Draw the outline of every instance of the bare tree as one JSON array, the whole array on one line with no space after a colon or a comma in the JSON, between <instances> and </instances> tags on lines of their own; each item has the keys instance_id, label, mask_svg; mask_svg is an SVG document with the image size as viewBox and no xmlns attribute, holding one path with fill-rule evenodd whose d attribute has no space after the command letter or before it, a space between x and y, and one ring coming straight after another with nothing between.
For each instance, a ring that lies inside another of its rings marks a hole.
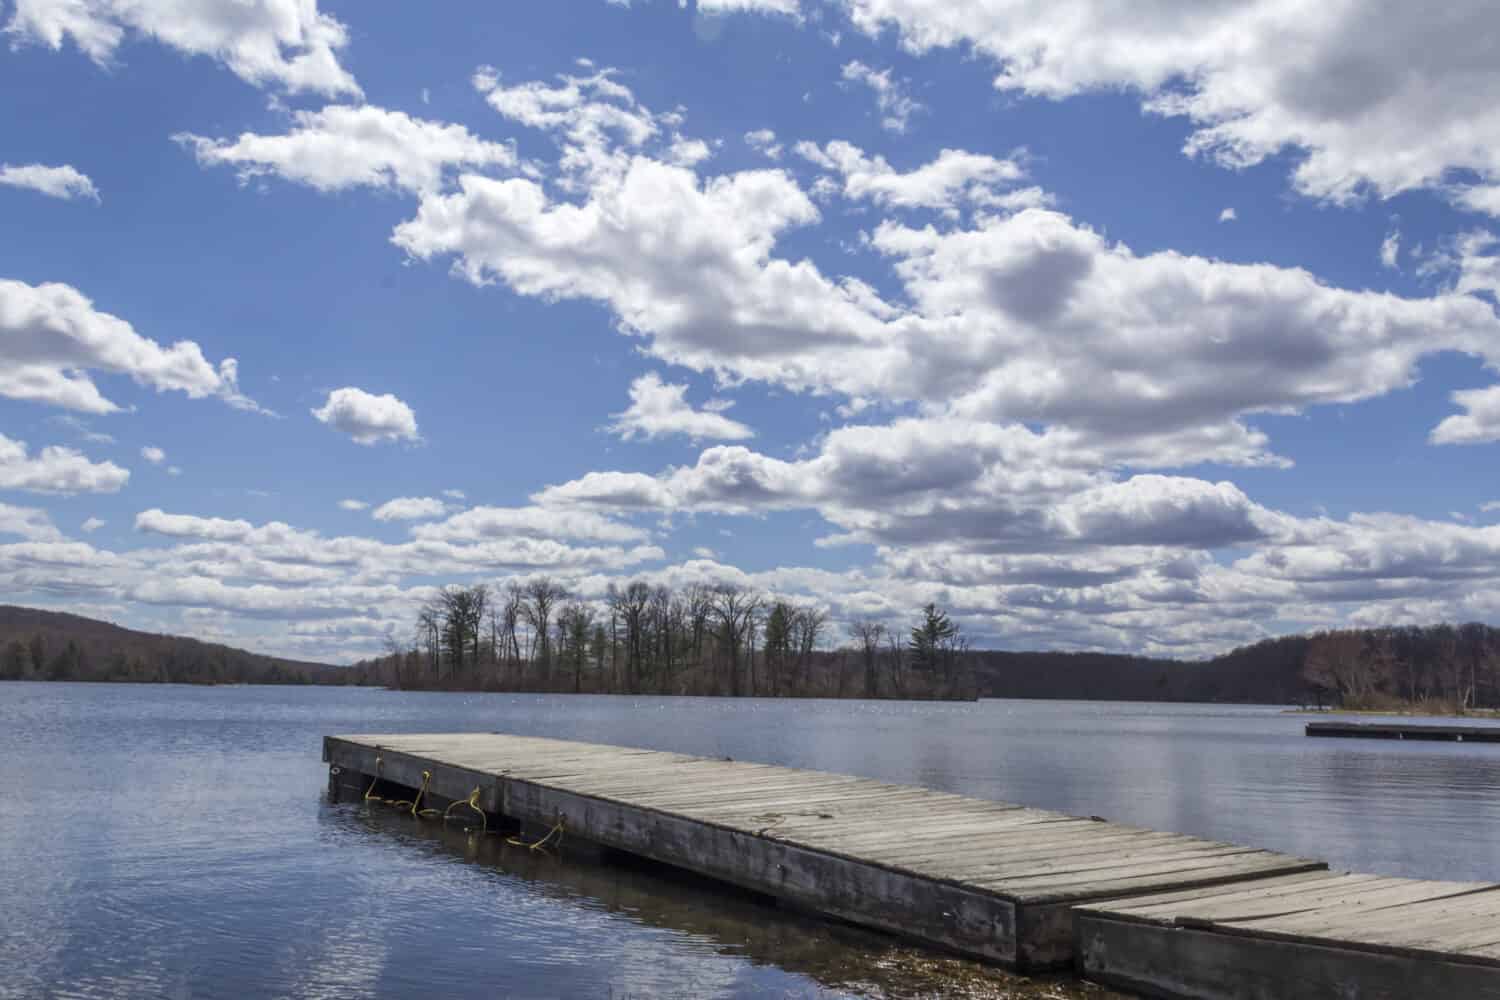
<instances>
[{"instance_id":1,"label":"bare tree","mask_svg":"<svg viewBox=\"0 0 1500 1000\"><path fill-rule=\"evenodd\" d=\"M1361 633L1350 630L1337 630L1317 634L1310 644L1304 661L1303 676L1315 688L1336 693L1343 704L1352 707L1366 704L1376 685L1376 676L1373 659L1367 655L1365 638Z\"/></svg>"},{"instance_id":2,"label":"bare tree","mask_svg":"<svg viewBox=\"0 0 1500 1000\"><path fill-rule=\"evenodd\" d=\"M794 677L799 693L806 693L808 678L808 662L818 643L828 619L827 611L814 607L801 607L794 613L791 623L791 639L795 658Z\"/></svg>"},{"instance_id":3,"label":"bare tree","mask_svg":"<svg viewBox=\"0 0 1500 1000\"><path fill-rule=\"evenodd\" d=\"M566 589L546 576L530 582L524 589L525 597L521 613L534 632L543 687L550 683L551 657L550 625L555 606L567 597Z\"/></svg>"},{"instance_id":4,"label":"bare tree","mask_svg":"<svg viewBox=\"0 0 1500 1000\"><path fill-rule=\"evenodd\" d=\"M723 584L714 589L712 608L721 630L721 635L728 657L729 686L731 695L738 696L741 692L740 663L740 650L746 639L756 614L763 602L763 595L748 592L735 585Z\"/></svg>"},{"instance_id":5,"label":"bare tree","mask_svg":"<svg viewBox=\"0 0 1500 1000\"><path fill-rule=\"evenodd\" d=\"M878 663L881 641L887 630L883 624L870 618L851 623L848 628L850 636L858 643L864 669L864 698L878 698Z\"/></svg>"}]
</instances>

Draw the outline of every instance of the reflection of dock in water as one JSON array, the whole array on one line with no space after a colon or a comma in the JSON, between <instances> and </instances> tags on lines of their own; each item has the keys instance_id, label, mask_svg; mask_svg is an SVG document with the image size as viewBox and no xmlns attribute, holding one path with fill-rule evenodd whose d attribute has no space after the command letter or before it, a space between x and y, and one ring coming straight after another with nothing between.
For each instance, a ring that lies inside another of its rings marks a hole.
<instances>
[{"instance_id":1,"label":"reflection of dock in water","mask_svg":"<svg viewBox=\"0 0 1500 1000\"><path fill-rule=\"evenodd\" d=\"M806 909L1027 971L1072 964L1092 978L1163 996L1381 996L1380 982L1401 982L1403 997L1500 996L1500 923L1500 891L1494 886L1329 875L1325 863L1179 835L848 776L654 751L493 734L328 737L323 752L337 778L383 793L460 805L491 820L530 824L541 840L561 833L697 873ZM765 941L781 967L790 941ZM705 913L693 919L717 927Z\"/></svg>"},{"instance_id":2,"label":"reflection of dock in water","mask_svg":"<svg viewBox=\"0 0 1500 1000\"><path fill-rule=\"evenodd\" d=\"M935 952L874 931L777 906L775 900L669 866L569 838L558 851L532 851L506 843L505 836L475 836L457 824L415 824L400 813L382 810L367 813L370 830L400 831L403 837L428 841L444 853L525 883L528 893L561 906L591 910L703 941L712 952L803 976L829 991L888 997L946 997L997 1000L1104 1000L1116 995L1062 973L1034 979L960 956ZM364 789L351 782L342 785L342 800L358 802Z\"/></svg>"}]
</instances>

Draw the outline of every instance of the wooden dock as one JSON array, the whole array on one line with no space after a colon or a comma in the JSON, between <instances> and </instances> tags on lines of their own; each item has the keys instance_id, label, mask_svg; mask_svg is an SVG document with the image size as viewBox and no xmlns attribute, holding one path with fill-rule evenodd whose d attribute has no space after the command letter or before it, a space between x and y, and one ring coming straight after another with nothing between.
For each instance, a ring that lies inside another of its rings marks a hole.
<instances>
[{"instance_id":1,"label":"wooden dock","mask_svg":"<svg viewBox=\"0 0 1500 1000\"><path fill-rule=\"evenodd\" d=\"M1109 822L842 775L664 752L496 734L328 736L323 747L333 786L409 801L421 789L423 806L473 802L492 827L505 823L624 851L765 894L782 902L1025 971L1073 964L1085 978L1155 997L1300 999L1500 998L1500 886L1329 873L1324 862Z\"/></svg>"},{"instance_id":2,"label":"wooden dock","mask_svg":"<svg viewBox=\"0 0 1500 1000\"><path fill-rule=\"evenodd\" d=\"M1396 740L1444 741L1453 742L1500 742L1500 726L1466 726L1344 721L1314 721L1306 724L1306 735L1310 737L1365 738Z\"/></svg>"},{"instance_id":3,"label":"wooden dock","mask_svg":"<svg viewBox=\"0 0 1500 1000\"><path fill-rule=\"evenodd\" d=\"M1144 899L1084 904L1076 912L1078 967L1084 976L1158 997L1223 999L1255 997L1313 1000L1317 998L1500 998L1500 886L1476 883L1451 883L1321 872L1259 880L1251 884L1160 895Z\"/></svg>"},{"instance_id":4,"label":"wooden dock","mask_svg":"<svg viewBox=\"0 0 1500 1000\"><path fill-rule=\"evenodd\" d=\"M441 805L477 792L484 812L524 822L543 832L561 823L566 834L661 861L775 897L798 906L1021 969L1055 968L1073 961L1073 904L1326 868L1325 864L1252 848L849 776L653 751L503 735L445 734L327 737L323 756L333 766L366 782L381 779L408 799L430 773L427 795Z\"/></svg>"}]
</instances>

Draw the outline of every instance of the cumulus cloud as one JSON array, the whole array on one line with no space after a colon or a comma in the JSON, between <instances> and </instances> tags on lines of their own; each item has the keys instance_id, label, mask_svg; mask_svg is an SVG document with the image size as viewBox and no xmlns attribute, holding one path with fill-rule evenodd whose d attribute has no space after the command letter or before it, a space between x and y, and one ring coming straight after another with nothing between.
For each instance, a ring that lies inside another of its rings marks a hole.
<instances>
[{"instance_id":1,"label":"cumulus cloud","mask_svg":"<svg viewBox=\"0 0 1500 1000\"><path fill-rule=\"evenodd\" d=\"M246 539L255 527L246 520L170 514L157 507L136 514L135 530L173 537L217 541L232 541Z\"/></svg>"},{"instance_id":2,"label":"cumulus cloud","mask_svg":"<svg viewBox=\"0 0 1500 1000\"><path fill-rule=\"evenodd\" d=\"M96 414L114 413L122 409L102 394L89 373L123 374L158 391L180 391L193 398L217 396L237 408L260 409L239 391L235 359L226 359L216 368L206 360L198 343L182 340L167 348L137 333L127 321L95 309L89 299L70 286L58 283L36 285L0 278L0 395Z\"/></svg>"},{"instance_id":3,"label":"cumulus cloud","mask_svg":"<svg viewBox=\"0 0 1500 1000\"><path fill-rule=\"evenodd\" d=\"M337 53L347 42L347 31L339 21L319 11L316 0L199 0L187 5L161 0L121 3L116 0L18 0L5 30L19 43L36 43L58 51L68 40L100 66L111 66L121 45L129 38L149 38L187 54L213 57L251 85L277 87L287 91L359 96L360 90L353 77L339 65Z\"/></svg>"},{"instance_id":4,"label":"cumulus cloud","mask_svg":"<svg viewBox=\"0 0 1500 1000\"><path fill-rule=\"evenodd\" d=\"M748 426L724 416L721 410L729 404L721 401L717 410L712 402L703 409L695 409L686 400L687 384L665 384L657 373L651 372L634 380L629 388L630 406L624 411L615 415L608 429L626 441L640 437L650 441L661 436L680 434L695 440L742 440L755 436Z\"/></svg>"},{"instance_id":5,"label":"cumulus cloud","mask_svg":"<svg viewBox=\"0 0 1500 1000\"><path fill-rule=\"evenodd\" d=\"M1108 457L1074 434L957 420L905 419L886 425L843 427L828 433L815 457L785 461L735 445L706 449L694 464L655 474L599 471L541 491L533 498L545 505L609 511L636 510L695 513L751 514L793 509L814 509L844 533L824 538L823 545L856 542L906 547L961 543L969 551L1034 551L1083 546L1171 545L1188 548L1215 548L1252 541L1267 534L1270 515L1231 484L1149 474L1114 482Z\"/></svg>"},{"instance_id":6,"label":"cumulus cloud","mask_svg":"<svg viewBox=\"0 0 1500 1000\"><path fill-rule=\"evenodd\" d=\"M777 141L776 133L770 129L763 128L744 133L744 141L753 149L774 160L780 160L784 148Z\"/></svg>"},{"instance_id":7,"label":"cumulus cloud","mask_svg":"<svg viewBox=\"0 0 1500 1000\"><path fill-rule=\"evenodd\" d=\"M1368 191L1385 198L1411 188L1440 186L1451 170L1471 170L1491 185L1500 177L1500 111L1487 96L1500 87L1500 65L1492 57L1493 6L1483 0L1469 0L1449 5L1438 19L1422 8L1385 4L1341 4L1308 16L1307 9L1266 0L1214 5L1172 0L1144 11L1103 0L1068 0L1042 7L1017 0L842 0L855 24L871 35L891 27L912 53L963 45L995 60L997 88L1050 99L1121 88L1138 93L1149 111L1186 117L1196 126L1185 150L1237 168L1261 162L1287 148L1299 150L1292 182L1304 195L1345 203Z\"/></svg>"},{"instance_id":8,"label":"cumulus cloud","mask_svg":"<svg viewBox=\"0 0 1500 1000\"><path fill-rule=\"evenodd\" d=\"M0 535L14 535L33 542L61 542L64 538L44 510L37 508L18 506L0 502Z\"/></svg>"},{"instance_id":9,"label":"cumulus cloud","mask_svg":"<svg viewBox=\"0 0 1500 1000\"><path fill-rule=\"evenodd\" d=\"M1452 393L1451 400L1467 412L1447 417L1430 433L1430 440L1435 444L1476 444L1500 441L1500 385L1480 389L1460 390Z\"/></svg>"},{"instance_id":10,"label":"cumulus cloud","mask_svg":"<svg viewBox=\"0 0 1500 1000\"><path fill-rule=\"evenodd\" d=\"M478 284L498 279L524 295L604 301L664 361L695 369L844 395L924 402L971 418L1032 420L1130 434L1196 430L1245 438L1243 415L1370 398L1411 383L1419 357L1444 348L1495 355L1500 326L1487 304L1460 293L1417 299L1329 287L1302 269L1227 262L1167 252L1140 255L1057 212L1033 207L978 216L973 226L942 231L882 222L868 244L893 265L908 304L888 302L861 281L825 277L811 262L780 260L772 250L784 230L818 220L819 212L791 178L779 170L744 171L703 182L686 170L632 155L614 172L597 176L582 203L555 200L534 180L464 177L455 193L425 197L414 219L399 226L393 239L416 258L454 257L457 272Z\"/></svg>"},{"instance_id":11,"label":"cumulus cloud","mask_svg":"<svg viewBox=\"0 0 1500 1000\"><path fill-rule=\"evenodd\" d=\"M459 489L443 489L442 495L451 499L462 501L466 499L466 495L464 491Z\"/></svg>"},{"instance_id":12,"label":"cumulus cloud","mask_svg":"<svg viewBox=\"0 0 1500 1000\"><path fill-rule=\"evenodd\" d=\"M1226 207L1219 213L1218 220L1220 223L1235 221L1238 219L1237 212L1234 207Z\"/></svg>"},{"instance_id":13,"label":"cumulus cloud","mask_svg":"<svg viewBox=\"0 0 1500 1000\"><path fill-rule=\"evenodd\" d=\"M749 13L775 15L801 20L800 0L697 0L697 9L701 14L723 15L741 13Z\"/></svg>"},{"instance_id":14,"label":"cumulus cloud","mask_svg":"<svg viewBox=\"0 0 1500 1000\"><path fill-rule=\"evenodd\" d=\"M441 500L429 497L404 497L392 499L372 510L372 517L379 521L406 520L422 520L442 517L447 511L447 504Z\"/></svg>"},{"instance_id":15,"label":"cumulus cloud","mask_svg":"<svg viewBox=\"0 0 1500 1000\"><path fill-rule=\"evenodd\" d=\"M23 165L0 164L0 185L32 190L51 197L63 200L89 199L97 203L101 200L98 191L91 179L70 165L52 167L39 164Z\"/></svg>"},{"instance_id":16,"label":"cumulus cloud","mask_svg":"<svg viewBox=\"0 0 1500 1000\"><path fill-rule=\"evenodd\" d=\"M426 524L413 527L413 536L419 539L459 543L478 542L502 538L531 536L561 539L619 543L640 541L647 538L647 533L639 528L591 511L537 507L511 508L478 506L455 514L440 523Z\"/></svg>"},{"instance_id":17,"label":"cumulus cloud","mask_svg":"<svg viewBox=\"0 0 1500 1000\"><path fill-rule=\"evenodd\" d=\"M1400 232L1393 230L1383 240L1380 248L1379 255L1382 266L1388 269L1397 269L1400 247Z\"/></svg>"},{"instance_id":18,"label":"cumulus cloud","mask_svg":"<svg viewBox=\"0 0 1500 1000\"><path fill-rule=\"evenodd\" d=\"M107 522L101 518L91 516L84 521L81 525L81 530L87 533L92 533L103 527Z\"/></svg>"},{"instance_id":19,"label":"cumulus cloud","mask_svg":"<svg viewBox=\"0 0 1500 1000\"><path fill-rule=\"evenodd\" d=\"M370 506L367 502L355 499L343 499L338 502L338 506L342 509L348 511L361 511L366 509Z\"/></svg>"},{"instance_id":20,"label":"cumulus cloud","mask_svg":"<svg viewBox=\"0 0 1500 1000\"><path fill-rule=\"evenodd\" d=\"M420 439L414 413L408 405L392 394L375 395L355 387L345 387L331 391L323 406L310 411L316 419L348 435L359 444L369 446L386 441L416 441Z\"/></svg>"},{"instance_id":21,"label":"cumulus cloud","mask_svg":"<svg viewBox=\"0 0 1500 1000\"><path fill-rule=\"evenodd\" d=\"M129 479L129 471L111 462L93 462L76 449L60 446L47 446L35 455L29 455L26 443L0 434L0 489L54 494L105 493L117 492Z\"/></svg>"},{"instance_id":22,"label":"cumulus cloud","mask_svg":"<svg viewBox=\"0 0 1500 1000\"><path fill-rule=\"evenodd\" d=\"M943 149L935 160L906 173L897 172L881 155L871 156L849 143L838 139L821 148L809 142L799 142L794 150L806 160L842 175L842 194L851 201L867 200L885 208L930 208L956 215L961 203L986 207L1018 208L1051 200L1034 188L1026 192L1001 193L1025 176L1024 169L1015 161L953 149Z\"/></svg>"},{"instance_id":23,"label":"cumulus cloud","mask_svg":"<svg viewBox=\"0 0 1500 1000\"><path fill-rule=\"evenodd\" d=\"M165 453L163 449L155 446L145 446L140 449L140 456L150 463L156 465L160 465L165 459Z\"/></svg>"},{"instance_id":24,"label":"cumulus cloud","mask_svg":"<svg viewBox=\"0 0 1500 1000\"><path fill-rule=\"evenodd\" d=\"M516 156L510 145L481 140L461 125L432 122L370 105L331 105L316 111L297 111L292 114L292 127L283 135L245 133L234 139L211 139L185 132L173 137L192 151L203 166L233 166L242 181L270 174L326 192L360 186L421 192L440 188L446 172L454 168L478 169L515 166Z\"/></svg>"},{"instance_id":25,"label":"cumulus cloud","mask_svg":"<svg viewBox=\"0 0 1500 1000\"><path fill-rule=\"evenodd\" d=\"M846 81L862 84L873 92L881 118L882 128L899 134L905 132L913 115L926 109L924 105L912 98L908 92L909 82L895 78L891 69L877 70L857 60L852 60L841 68L841 76Z\"/></svg>"}]
</instances>

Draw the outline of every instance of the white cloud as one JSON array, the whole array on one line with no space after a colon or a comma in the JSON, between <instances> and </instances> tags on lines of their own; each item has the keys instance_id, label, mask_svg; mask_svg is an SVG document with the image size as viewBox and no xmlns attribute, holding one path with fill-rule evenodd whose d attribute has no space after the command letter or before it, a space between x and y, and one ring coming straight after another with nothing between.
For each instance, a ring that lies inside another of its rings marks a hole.
<instances>
[{"instance_id":1,"label":"white cloud","mask_svg":"<svg viewBox=\"0 0 1500 1000\"><path fill-rule=\"evenodd\" d=\"M697 546L692 549L693 554L700 559L713 560L718 559L717 554L713 549L706 546Z\"/></svg>"},{"instance_id":2,"label":"white cloud","mask_svg":"<svg viewBox=\"0 0 1500 1000\"><path fill-rule=\"evenodd\" d=\"M429 497L403 497L390 500L372 510L372 517L379 521L406 520L422 520L442 517L448 510L447 504L441 500Z\"/></svg>"},{"instance_id":3,"label":"white cloud","mask_svg":"<svg viewBox=\"0 0 1500 1000\"><path fill-rule=\"evenodd\" d=\"M129 471L108 461L95 463L76 450L61 446L47 446L34 456L29 455L26 443L0 434L0 489L56 494L101 493L116 493L129 479Z\"/></svg>"},{"instance_id":4,"label":"white cloud","mask_svg":"<svg viewBox=\"0 0 1500 1000\"><path fill-rule=\"evenodd\" d=\"M135 530L174 537L218 541L234 541L247 539L255 528L250 522L239 519L208 518L189 515L170 514L156 507L136 514Z\"/></svg>"},{"instance_id":5,"label":"white cloud","mask_svg":"<svg viewBox=\"0 0 1500 1000\"><path fill-rule=\"evenodd\" d=\"M908 92L909 82L896 79L889 68L878 71L856 59L842 66L841 77L846 81L861 83L869 88L874 94L881 117L882 128L900 134L907 130L911 117L918 112L927 110L925 106L911 98Z\"/></svg>"},{"instance_id":6,"label":"white cloud","mask_svg":"<svg viewBox=\"0 0 1500 1000\"><path fill-rule=\"evenodd\" d=\"M168 466L167 471L168 475L174 477L182 476L182 470L179 466L174 465Z\"/></svg>"},{"instance_id":7,"label":"white cloud","mask_svg":"<svg viewBox=\"0 0 1500 1000\"><path fill-rule=\"evenodd\" d=\"M1139 475L1115 483L1109 474L1110 456L1073 434L955 420L905 419L886 425L843 427L828 433L815 457L788 462L732 445L706 449L695 464L657 474L596 472L540 492L533 498L545 505L594 509L745 514L812 508L846 533L823 540L825 544L854 541L900 546L962 543L969 550L1045 551L1066 545L1172 545L1204 549L1250 541L1268 533L1261 522L1268 515L1231 484L1156 475Z\"/></svg>"},{"instance_id":8,"label":"white cloud","mask_svg":"<svg viewBox=\"0 0 1500 1000\"><path fill-rule=\"evenodd\" d=\"M98 203L101 199L98 191L91 179L70 165L52 167L39 164L21 165L0 164L0 185L29 189L54 198L65 200L88 199Z\"/></svg>"},{"instance_id":9,"label":"white cloud","mask_svg":"<svg viewBox=\"0 0 1500 1000\"><path fill-rule=\"evenodd\" d=\"M12 505L0 502L0 535L16 535L33 542L61 542L64 538L43 509Z\"/></svg>"},{"instance_id":10,"label":"white cloud","mask_svg":"<svg viewBox=\"0 0 1500 1000\"><path fill-rule=\"evenodd\" d=\"M511 146L479 139L461 125L438 123L369 105L331 105L316 111L293 111L291 129L283 135L241 134L236 140L212 139L183 132L173 137L194 152L200 164L235 166L242 181L270 174L326 192L358 186L423 191L439 189L448 170L459 167L474 169L515 166L516 158Z\"/></svg>"},{"instance_id":11,"label":"white cloud","mask_svg":"<svg viewBox=\"0 0 1500 1000\"><path fill-rule=\"evenodd\" d=\"M245 81L258 86L276 86L288 91L358 96L361 91L351 75L339 65L336 52L348 42L345 27L335 19L317 10L317 0L196 0L187 4L164 0L18 0L5 30L19 42L38 43L58 51L68 39L100 66L112 66L118 49L129 36L148 37L187 54L214 57Z\"/></svg>"},{"instance_id":12,"label":"white cloud","mask_svg":"<svg viewBox=\"0 0 1500 1000\"><path fill-rule=\"evenodd\" d=\"M81 530L87 533L92 533L103 527L107 522L101 518L91 516L84 521L81 525Z\"/></svg>"},{"instance_id":13,"label":"white cloud","mask_svg":"<svg viewBox=\"0 0 1500 1000\"><path fill-rule=\"evenodd\" d=\"M331 392L323 406L310 412L316 419L348 435L357 443L368 446L384 441L416 441L420 439L414 413L410 407L392 394L375 395L354 387L344 387Z\"/></svg>"},{"instance_id":14,"label":"white cloud","mask_svg":"<svg viewBox=\"0 0 1500 1000\"><path fill-rule=\"evenodd\" d=\"M766 128L745 132L743 139L748 146L773 160L779 160L783 152L783 146L777 142L776 134L773 130Z\"/></svg>"},{"instance_id":15,"label":"white cloud","mask_svg":"<svg viewBox=\"0 0 1500 1000\"><path fill-rule=\"evenodd\" d=\"M794 147L799 156L843 176L842 194L851 200L869 200L884 208L932 208L956 215L960 203L989 207L1025 207L1021 205L1005 206L1003 190L1025 177L1025 170L1015 161L946 148L931 162L906 173L897 172L882 156L869 156L852 144L839 140L828 143L822 150L812 143L800 142ZM1034 202L1050 200L1038 193L1028 200Z\"/></svg>"},{"instance_id":16,"label":"white cloud","mask_svg":"<svg viewBox=\"0 0 1500 1000\"><path fill-rule=\"evenodd\" d=\"M1302 269L1227 262L1164 251L1142 256L1057 212L1034 208L978 216L967 229L906 228L886 220L873 230L868 246L888 259L900 281L903 305L887 302L862 281L828 279L807 259L791 263L772 254L783 231L819 219L818 210L788 175L778 170L745 171L703 181L688 171L632 154L616 170L597 174L582 203L555 200L534 180L463 177L455 194L425 196L415 218L396 229L395 242L418 258L453 255L457 272L477 284L499 279L521 294L606 302L655 357L694 369L856 397L915 401L968 418L1033 421L1095 430L1119 438L1189 434L1235 442L1235 461L1257 460L1239 450L1252 436L1239 422L1243 416L1374 397L1411 383L1419 357L1442 349L1500 356L1500 322L1486 303L1460 293L1417 299L1329 287Z\"/></svg>"},{"instance_id":17,"label":"white cloud","mask_svg":"<svg viewBox=\"0 0 1500 1000\"><path fill-rule=\"evenodd\" d=\"M155 446L145 446L140 449L141 457L152 464L159 465L165 460L165 453L163 449Z\"/></svg>"},{"instance_id":18,"label":"white cloud","mask_svg":"<svg viewBox=\"0 0 1500 1000\"><path fill-rule=\"evenodd\" d=\"M1481 504L1479 509L1483 512L1491 512L1500 511L1500 501L1491 501Z\"/></svg>"},{"instance_id":19,"label":"white cloud","mask_svg":"<svg viewBox=\"0 0 1500 1000\"><path fill-rule=\"evenodd\" d=\"M338 502L338 506L342 509L348 511L361 511L366 509L370 506L367 502L355 499L343 499Z\"/></svg>"},{"instance_id":20,"label":"white cloud","mask_svg":"<svg viewBox=\"0 0 1500 1000\"><path fill-rule=\"evenodd\" d=\"M466 499L466 495L464 491L459 489L443 489L442 495L451 499L462 501Z\"/></svg>"},{"instance_id":21,"label":"white cloud","mask_svg":"<svg viewBox=\"0 0 1500 1000\"><path fill-rule=\"evenodd\" d=\"M1400 246L1400 232L1393 230L1383 240L1380 248L1379 257L1384 268L1391 269L1397 269Z\"/></svg>"},{"instance_id":22,"label":"white cloud","mask_svg":"<svg viewBox=\"0 0 1500 1000\"><path fill-rule=\"evenodd\" d=\"M421 540L461 543L479 542L502 538L533 536L601 542L630 542L644 540L647 536L643 530L590 511L535 507L508 508L479 506L455 514L440 523L419 525L413 529L413 536Z\"/></svg>"},{"instance_id":23,"label":"white cloud","mask_svg":"<svg viewBox=\"0 0 1500 1000\"><path fill-rule=\"evenodd\" d=\"M1467 412L1444 418L1429 435L1433 444L1476 444L1500 441L1500 385L1485 388L1455 391L1450 395L1453 401Z\"/></svg>"},{"instance_id":24,"label":"white cloud","mask_svg":"<svg viewBox=\"0 0 1500 1000\"><path fill-rule=\"evenodd\" d=\"M685 399L687 384L665 384L657 373L651 372L634 380L629 388L630 406L624 411L615 415L608 429L625 440L640 438L651 440L664 435L682 434L694 440L742 440L755 436L748 426L724 416L722 412L706 408L702 410L695 409Z\"/></svg>"},{"instance_id":25,"label":"white cloud","mask_svg":"<svg viewBox=\"0 0 1500 1000\"><path fill-rule=\"evenodd\" d=\"M236 360L226 358L216 369L206 360L198 343L182 340L166 348L138 334L125 320L94 309L91 301L67 284L49 283L34 286L18 281L0 278L0 396L43 403L84 412L102 414L120 411L120 406L103 396L90 376L91 371L125 375L158 391L180 391L195 399L215 395L236 408L260 409L238 390Z\"/></svg>"},{"instance_id":26,"label":"white cloud","mask_svg":"<svg viewBox=\"0 0 1500 1000\"><path fill-rule=\"evenodd\" d=\"M785 16L801 21L800 0L697 0L697 9L701 14L723 15L741 13L749 13Z\"/></svg>"},{"instance_id":27,"label":"white cloud","mask_svg":"<svg viewBox=\"0 0 1500 1000\"><path fill-rule=\"evenodd\" d=\"M1309 9L1268 0L1206 5L1193 0L1170 0L1144 10L1103 0L1067 0L1043 6L1018 0L843 0L856 25L871 35L892 26L909 51L967 45L997 62L997 88L1055 100L1090 91L1133 90L1156 113L1188 116L1196 128L1185 149L1236 168L1258 163L1289 147L1302 152L1292 175L1296 189L1312 197L1345 203L1368 189L1385 198L1407 189L1439 186L1452 169L1469 169L1493 183L1500 177L1500 108L1488 96L1500 89L1500 63L1492 58L1493 6L1485 0L1463 0L1446 6L1440 18L1417 6L1348 3Z\"/></svg>"},{"instance_id":28,"label":"white cloud","mask_svg":"<svg viewBox=\"0 0 1500 1000\"><path fill-rule=\"evenodd\" d=\"M1219 213L1218 220L1220 223L1227 222L1236 221L1238 217L1235 207L1226 207Z\"/></svg>"}]
</instances>

